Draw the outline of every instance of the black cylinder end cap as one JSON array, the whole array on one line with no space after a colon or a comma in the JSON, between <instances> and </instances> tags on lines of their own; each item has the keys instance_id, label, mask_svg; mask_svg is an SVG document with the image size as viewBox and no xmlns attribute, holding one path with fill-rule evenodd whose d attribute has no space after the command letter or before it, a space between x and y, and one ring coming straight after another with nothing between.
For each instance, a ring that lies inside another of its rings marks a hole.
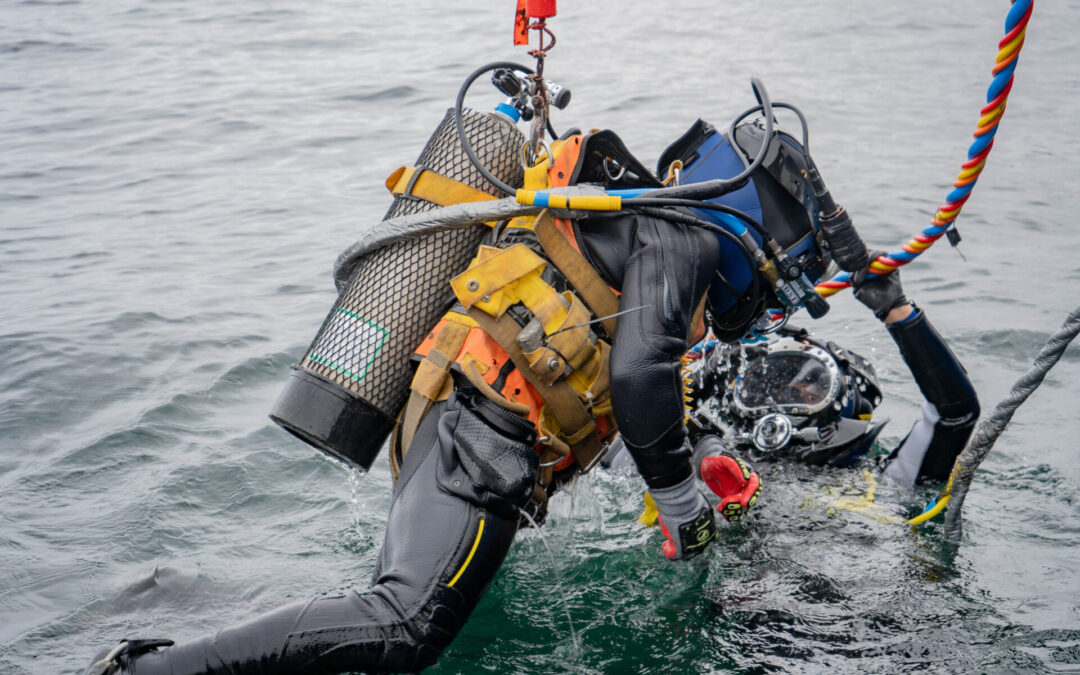
<instances>
[{"instance_id":1,"label":"black cylinder end cap","mask_svg":"<svg viewBox=\"0 0 1080 675\"><path fill-rule=\"evenodd\" d=\"M368 470L394 427L393 418L341 386L300 366L293 366L287 384L275 402L269 415L272 421L305 442L348 464Z\"/></svg>"}]
</instances>

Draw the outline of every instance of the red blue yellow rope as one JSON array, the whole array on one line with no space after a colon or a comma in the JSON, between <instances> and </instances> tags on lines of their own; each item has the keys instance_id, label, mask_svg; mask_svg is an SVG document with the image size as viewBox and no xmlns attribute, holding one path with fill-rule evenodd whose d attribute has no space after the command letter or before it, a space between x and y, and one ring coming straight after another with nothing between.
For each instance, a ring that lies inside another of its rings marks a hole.
<instances>
[{"instance_id":1,"label":"red blue yellow rope","mask_svg":"<svg viewBox=\"0 0 1080 675\"><path fill-rule=\"evenodd\" d=\"M912 261L945 234L962 210L986 164L986 160L993 146L993 140L1005 111L1008 97L1013 85L1013 76L1024 41L1027 27L1033 8L1033 0L1013 0L1005 25L1005 34L999 43L999 50L992 73L994 77L987 93L987 104L981 109L972 144L969 148L967 161L963 163L952 190L935 213L930 225L903 245L901 249L876 258L869 267L872 274L885 274ZM816 286L817 292L825 298L851 286L849 273L843 273Z\"/></svg>"}]
</instances>

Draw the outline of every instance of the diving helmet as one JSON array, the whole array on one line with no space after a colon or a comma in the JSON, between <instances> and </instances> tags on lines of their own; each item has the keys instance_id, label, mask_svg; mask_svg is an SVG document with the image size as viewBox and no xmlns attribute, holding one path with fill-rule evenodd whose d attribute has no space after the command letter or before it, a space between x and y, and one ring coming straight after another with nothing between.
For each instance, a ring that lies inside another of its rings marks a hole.
<instances>
[{"instance_id":1,"label":"diving helmet","mask_svg":"<svg viewBox=\"0 0 1080 675\"><path fill-rule=\"evenodd\" d=\"M868 452L887 421L871 421L872 412L881 403L881 392L875 369L866 359L831 342L825 343L813 339L804 331L784 329L784 333L765 342L732 345L716 350L709 358L707 369L727 382L716 390L721 396L720 414L727 420L735 444L750 446L752 454L762 457L788 456L812 465L848 466L855 463Z\"/></svg>"}]
</instances>

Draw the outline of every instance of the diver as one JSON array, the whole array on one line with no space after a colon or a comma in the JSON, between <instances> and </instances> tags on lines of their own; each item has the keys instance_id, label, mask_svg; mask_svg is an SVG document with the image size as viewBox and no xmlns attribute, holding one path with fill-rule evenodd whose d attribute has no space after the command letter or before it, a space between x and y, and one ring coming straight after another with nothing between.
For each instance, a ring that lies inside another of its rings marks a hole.
<instances>
[{"instance_id":1,"label":"diver","mask_svg":"<svg viewBox=\"0 0 1080 675\"><path fill-rule=\"evenodd\" d=\"M549 188L591 183L610 190L639 189L646 194L620 211L565 219L550 210L494 224L489 244L480 246L468 268L449 281L455 303L414 351L415 375L391 438L390 461L395 483L385 536L370 589L295 603L206 637L179 644L166 640L127 640L102 653L88 672L157 675L419 671L433 664L461 629L503 561L520 527L543 524L549 497L577 475L594 467L618 434L647 485L663 525L662 555L675 561L701 555L718 535L713 509L696 480L684 411L681 356L711 330L724 341L739 339L773 308L805 304L812 315L818 298L812 286L847 243L819 226L820 184L804 143L773 129L772 112L762 90L765 123L732 124L726 135L700 120L662 156L656 174L642 166L611 131L567 134L551 144L542 179ZM899 300L882 289L889 279L862 284L862 299L887 313ZM936 394L938 370L928 365L925 388L946 421L952 413ZM896 331L926 332L919 313ZM694 183L724 186L723 195L700 195ZM648 198L650 192L681 198ZM847 267L870 261L850 258Z\"/></svg>"},{"instance_id":2,"label":"diver","mask_svg":"<svg viewBox=\"0 0 1080 675\"><path fill-rule=\"evenodd\" d=\"M717 509L729 520L739 520L760 494L760 480L747 461L794 461L816 466L854 467L874 455L874 443L888 420L877 422L870 417L883 398L873 365L854 351L811 337L807 331L785 327L769 338L746 344L719 344L714 340L696 346L690 376L692 390L689 425L699 477L722 499ZM977 395L962 365L927 318L925 311L906 300L898 270L875 278L862 273L854 277L854 295L884 323L925 399L919 418L894 450L876 457L882 474L903 487L943 483L973 431L980 412Z\"/></svg>"}]
</instances>

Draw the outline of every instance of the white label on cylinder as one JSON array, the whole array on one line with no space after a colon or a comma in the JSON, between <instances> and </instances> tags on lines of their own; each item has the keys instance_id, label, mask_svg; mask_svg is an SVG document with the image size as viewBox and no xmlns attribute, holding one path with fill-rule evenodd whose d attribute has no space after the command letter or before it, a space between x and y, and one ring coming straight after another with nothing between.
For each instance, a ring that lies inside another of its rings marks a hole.
<instances>
[{"instance_id":1,"label":"white label on cylinder","mask_svg":"<svg viewBox=\"0 0 1080 675\"><path fill-rule=\"evenodd\" d=\"M360 381L365 377L373 362L389 335L388 330L344 308L338 308L332 316L319 341L311 351L308 358L345 375L353 380Z\"/></svg>"}]
</instances>

